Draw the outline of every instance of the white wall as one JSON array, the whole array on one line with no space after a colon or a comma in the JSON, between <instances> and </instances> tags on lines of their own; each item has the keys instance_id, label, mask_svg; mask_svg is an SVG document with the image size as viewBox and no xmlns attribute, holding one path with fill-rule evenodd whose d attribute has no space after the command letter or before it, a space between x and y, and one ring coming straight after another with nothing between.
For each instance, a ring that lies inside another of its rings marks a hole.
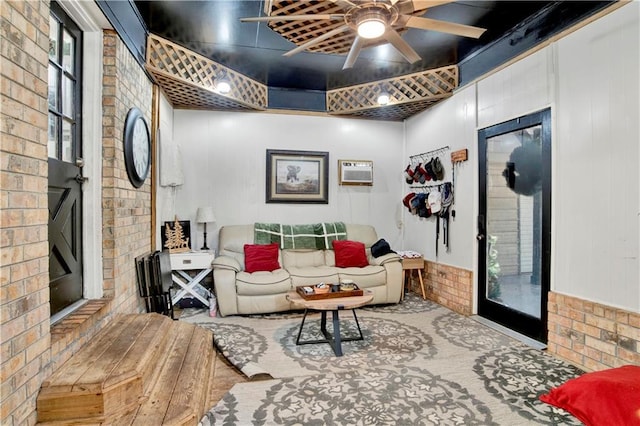
<instances>
[{"instance_id":1,"label":"white wall","mask_svg":"<svg viewBox=\"0 0 640 426\"><path fill-rule=\"evenodd\" d=\"M303 115L175 110L173 140L181 146L184 165L184 185L176 189L175 212L181 220L192 220L192 237L196 248L202 247L203 227L195 224L196 207L210 205L214 207L217 223L208 225L208 247L217 248L217 233L220 226L258 222L273 222L297 224L330 221L371 224L376 227L379 237L387 239L393 248L401 245L401 231L398 227L397 211L401 190L403 134L403 123L383 122ZM329 151L329 204L265 204L266 149ZM338 186L337 159L373 160L374 184L370 187ZM172 219L173 213L165 211L162 221Z\"/></svg>"},{"instance_id":2,"label":"white wall","mask_svg":"<svg viewBox=\"0 0 640 426\"><path fill-rule=\"evenodd\" d=\"M555 47L557 67L557 84L554 149L556 176L554 180L554 243L553 288L559 292L635 311L640 311L640 269L639 252L640 230L640 127L640 30L639 25L640 3L636 1L559 41Z\"/></svg>"},{"instance_id":3,"label":"white wall","mask_svg":"<svg viewBox=\"0 0 640 426\"><path fill-rule=\"evenodd\" d=\"M477 214L477 130L552 106L553 209L551 290L625 309L640 311L640 269L639 252L640 230L640 129L640 71L639 2L632 2L504 69L461 90L448 100L406 122L406 152L410 155L449 144L453 149L469 148L469 161L456 176L456 221L452 225L451 253L439 253L438 262L474 270L477 277L475 218ZM405 245L424 253L427 259L434 260L434 236L432 220L406 217Z\"/></svg>"},{"instance_id":4,"label":"white wall","mask_svg":"<svg viewBox=\"0 0 640 426\"><path fill-rule=\"evenodd\" d=\"M442 231L439 240L438 255L436 259L436 217L424 218L413 215L405 208L403 212L405 228L404 233L405 249L419 251L426 259L468 269L472 267L472 255L475 244L475 219L474 207L477 203L475 199L475 183L477 157L473 142L475 137L476 121L475 88L471 87L461 90L452 97L421 114L408 120L406 124L406 155L403 163L408 163L411 156L447 146L451 149L439 157L445 169L444 181L452 181L452 167L450 159L451 152L466 148L469 155L468 160L456 166L454 196L456 216L449 221L449 252L444 248ZM411 192L413 187L421 185L409 185L403 182L403 194Z\"/></svg>"}]
</instances>

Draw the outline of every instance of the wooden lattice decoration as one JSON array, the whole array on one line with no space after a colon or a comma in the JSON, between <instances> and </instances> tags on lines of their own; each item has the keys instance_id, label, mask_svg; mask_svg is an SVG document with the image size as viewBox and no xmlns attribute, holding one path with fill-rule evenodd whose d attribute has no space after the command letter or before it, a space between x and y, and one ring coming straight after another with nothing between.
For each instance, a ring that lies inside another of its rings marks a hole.
<instances>
[{"instance_id":1,"label":"wooden lattice decoration","mask_svg":"<svg viewBox=\"0 0 640 426\"><path fill-rule=\"evenodd\" d=\"M268 23L269 27L284 38L299 46L346 24L343 19L335 20L284 21L272 21ZM293 0L271 0L265 2L264 13L268 16L276 16L326 14L344 14L352 7L341 7L341 3L330 0L307 1ZM308 48L307 51L312 52L334 54L347 54L357 34L352 30L348 30L342 33L338 34ZM386 43L386 41L365 41L364 48ZM418 16L424 14L425 7L410 14ZM408 29L404 27L394 27L401 35Z\"/></svg>"},{"instance_id":2,"label":"wooden lattice decoration","mask_svg":"<svg viewBox=\"0 0 640 426\"><path fill-rule=\"evenodd\" d=\"M367 83L327 91L326 96L327 109L330 114L359 116L369 118L376 118L392 120L401 120L425 109L442 100L451 96L454 90L458 85L458 69L456 65L449 66ZM378 103L378 97L383 91L389 95L390 100L387 105L381 107Z\"/></svg>"},{"instance_id":3,"label":"wooden lattice decoration","mask_svg":"<svg viewBox=\"0 0 640 426\"><path fill-rule=\"evenodd\" d=\"M147 53L146 68L152 74L176 108L189 108L239 110L263 110L267 108L267 86L181 46L152 34L147 37ZM216 79L225 78L230 84L232 90L226 94L217 93L215 89Z\"/></svg>"}]
</instances>

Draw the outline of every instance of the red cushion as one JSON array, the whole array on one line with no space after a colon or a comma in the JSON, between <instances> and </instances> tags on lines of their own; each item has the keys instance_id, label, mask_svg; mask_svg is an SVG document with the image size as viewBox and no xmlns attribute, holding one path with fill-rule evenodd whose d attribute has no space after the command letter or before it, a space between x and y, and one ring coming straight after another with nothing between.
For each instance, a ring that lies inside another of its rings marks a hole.
<instances>
[{"instance_id":1,"label":"red cushion","mask_svg":"<svg viewBox=\"0 0 640 426\"><path fill-rule=\"evenodd\" d=\"M335 240L332 242L335 255L335 262L337 267L363 267L369 265L365 251L365 247L363 243L354 241L342 240Z\"/></svg>"},{"instance_id":2,"label":"red cushion","mask_svg":"<svg viewBox=\"0 0 640 426\"><path fill-rule=\"evenodd\" d=\"M280 268L278 260L278 255L279 245L276 243L263 245L246 244L244 245L245 265L245 271L250 273L258 271L272 271Z\"/></svg>"},{"instance_id":3,"label":"red cushion","mask_svg":"<svg viewBox=\"0 0 640 426\"><path fill-rule=\"evenodd\" d=\"M570 380L546 394L540 396L540 400L568 411L587 426L617 425L636 426L640 425L640 366L629 365L617 368L585 374L577 378Z\"/></svg>"}]
</instances>

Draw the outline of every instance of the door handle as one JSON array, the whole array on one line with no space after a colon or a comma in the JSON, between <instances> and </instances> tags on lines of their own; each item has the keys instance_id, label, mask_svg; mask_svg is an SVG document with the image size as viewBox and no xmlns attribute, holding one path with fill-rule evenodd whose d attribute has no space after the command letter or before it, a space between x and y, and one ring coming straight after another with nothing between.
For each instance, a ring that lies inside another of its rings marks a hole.
<instances>
[{"instance_id":1,"label":"door handle","mask_svg":"<svg viewBox=\"0 0 640 426\"><path fill-rule=\"evenodd\" d=\"M85 163L84 159L81 157L77 157L75 163L77 167L82 168L84 167Z\"/></svg>"},{"instance_id":2,"label":"door handle","mask_svg":"<svg viewBox=\"0 0 640 426\"><path fill-rule=\"evenodd\" d=\"M88 181L89 179L88 177L84 177L79 174L77 174L74 179L80 184L82 184Z\"/></svg>"},{"instance_id":3,"label":"door handle","mask_svg":"<svg viewBox=\"0 0 640 426\"><path fill-rule=\"evenodd\" d=\"M476 238L478 241L482 241L485 237L485 223L484 225L485 220L484 215L479 215L477 218L477 228L478 234L477 232Z\"/></svg>"}]
</instances>

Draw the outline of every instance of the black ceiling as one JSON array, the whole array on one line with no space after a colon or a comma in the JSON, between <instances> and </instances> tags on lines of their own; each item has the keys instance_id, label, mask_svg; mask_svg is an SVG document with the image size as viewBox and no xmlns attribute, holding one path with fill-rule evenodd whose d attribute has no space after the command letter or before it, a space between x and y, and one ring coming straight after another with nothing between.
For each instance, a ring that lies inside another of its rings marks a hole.
<instances>
[{"instance_id":1,"label":"black ceiling","mask_svg":"<svg viewBox=\"0 0 640 426\"><path fill-rule=\"evenodd\" d=\"M410 29L402 36L423 59L413 64L408 64L389 44L363 50L353 69L341 70L346 56L303 52L288 58L281 55L296 46L273 31L264 23L241 23L240 18L264 15L264 0L241 1L237 0L163 1L134 1L148 31L175 42L232 69L257 80L273 88L315 90L320 91L388 78L457 63L466 65L469 69L461 71L461 80L474 78L501 62L570 25L599 10L611 2L585 1L459 1L429 9L424 16L447 21L486 28L486 32L477 40L430 31Z\"/></svg>"}]
</instances>

